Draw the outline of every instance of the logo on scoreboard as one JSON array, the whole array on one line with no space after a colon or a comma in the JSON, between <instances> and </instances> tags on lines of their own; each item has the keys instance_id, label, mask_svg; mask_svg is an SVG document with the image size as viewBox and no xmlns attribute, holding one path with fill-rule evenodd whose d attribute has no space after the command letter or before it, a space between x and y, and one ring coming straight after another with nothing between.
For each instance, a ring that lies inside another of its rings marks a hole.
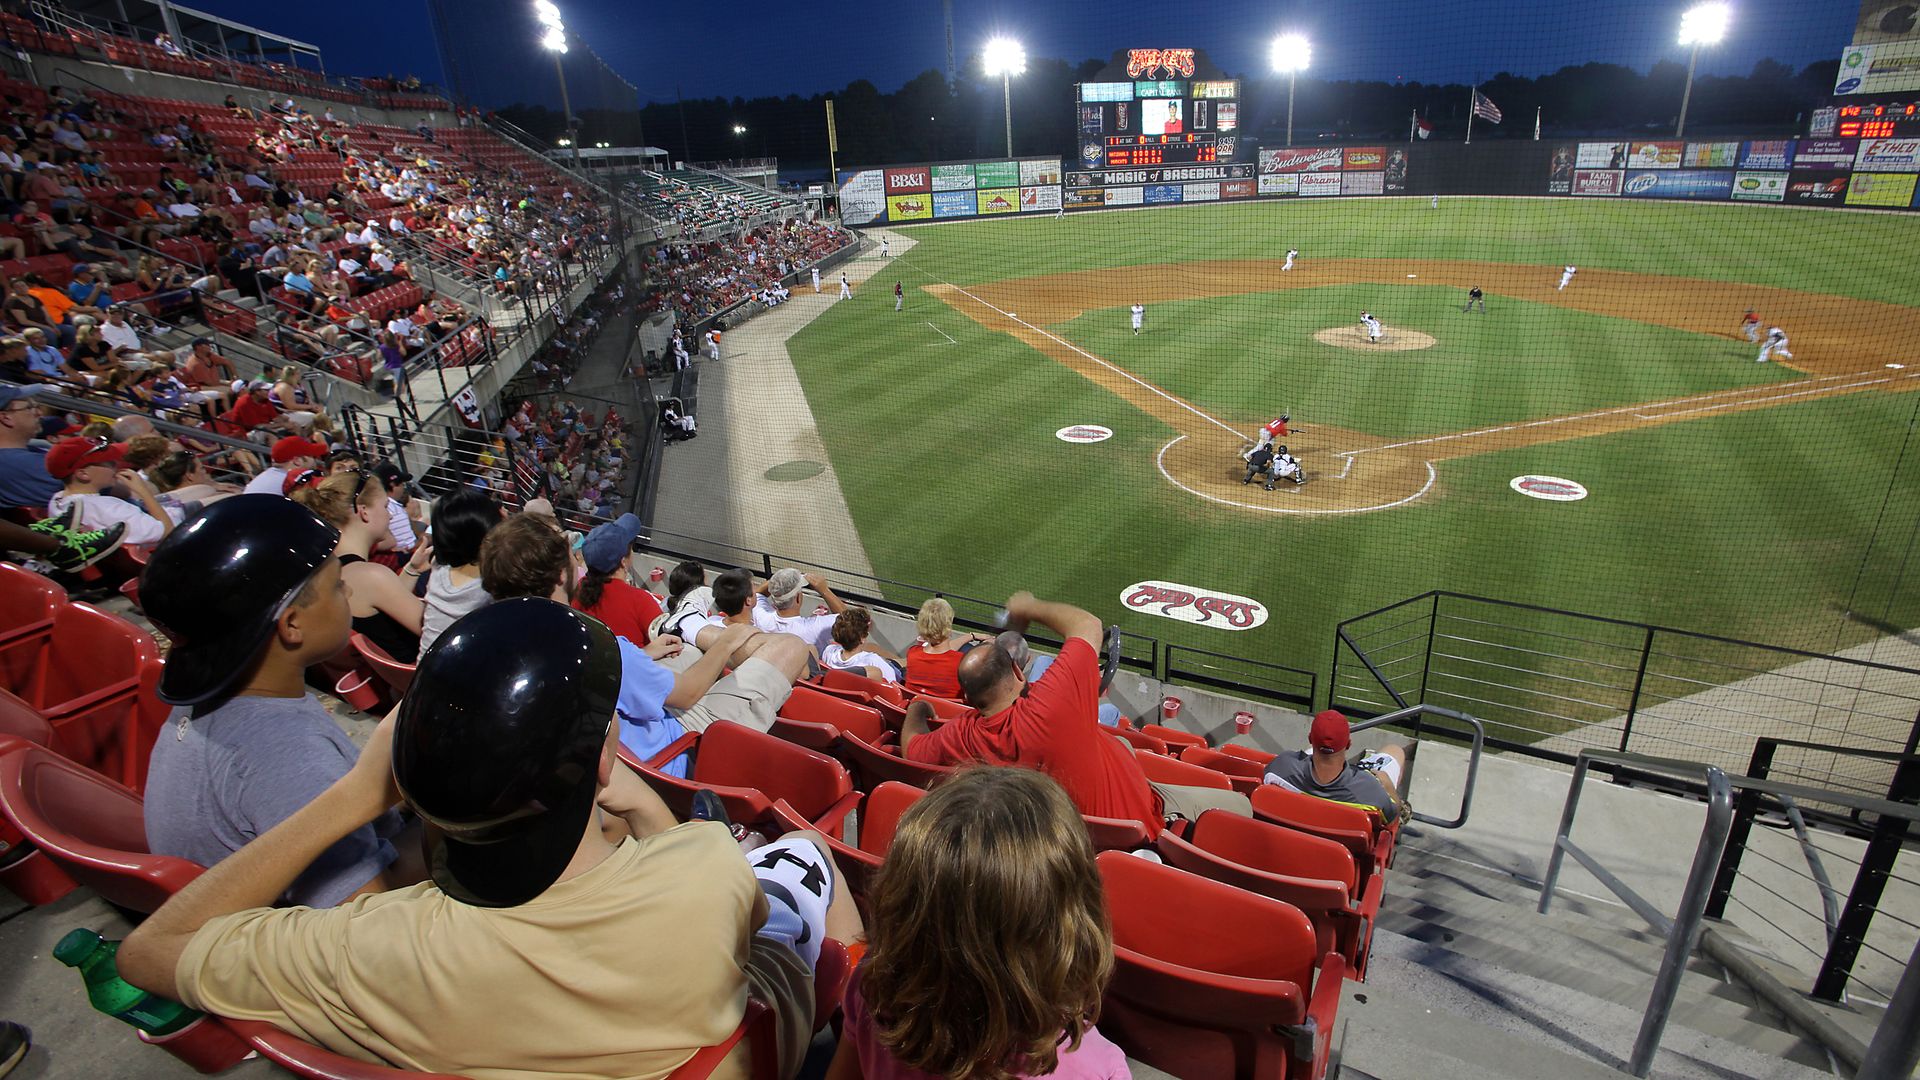
<instances>
[{"instance_id":1,"label":"logo on scoreboard","mask_svg":"<svg viewBox=\"0 0 1920 1080\"><path fill-rule=\"evenodd\" d=\"M1190 48L1176 49L1132 49L1128 51L1127 75L1131 79L1152 79L1162 72L1169 76L1191 78L1195 72L1195 50Z\"/></svg>"}]
</instances>

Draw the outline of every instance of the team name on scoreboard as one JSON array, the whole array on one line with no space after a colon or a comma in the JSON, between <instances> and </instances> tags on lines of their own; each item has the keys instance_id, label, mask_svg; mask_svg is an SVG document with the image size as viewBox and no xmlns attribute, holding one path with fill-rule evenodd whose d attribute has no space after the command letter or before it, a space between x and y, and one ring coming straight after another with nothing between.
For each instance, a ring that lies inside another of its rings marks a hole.
<instances>
[{"instance_id":1,"label":"team name on scoreboard","mask_svg":"<svg viewBox=\"0 0 1920 1080\"><path fill-rule=\"evenodd\" d=\"M1249 178L1255 175L1253 163L1242 164L1097 171L1068 173L1065 181L1068 186L1083 187L1100 187Z\"/></svg>"},{"instance_id":2,"label":"team name on scoreboard","mask_svg":"<svg viewBox=\"0 0 1920 1080\"><path fill-rule=\"evenodd\" d=\"M1127 75L1131 79L1154 78L1156 73L1164 71L1166 75L1191 78L1195 72L1194 48L1178 49L1132 49L1128 51Z\"/></svg>"}]
</instances>

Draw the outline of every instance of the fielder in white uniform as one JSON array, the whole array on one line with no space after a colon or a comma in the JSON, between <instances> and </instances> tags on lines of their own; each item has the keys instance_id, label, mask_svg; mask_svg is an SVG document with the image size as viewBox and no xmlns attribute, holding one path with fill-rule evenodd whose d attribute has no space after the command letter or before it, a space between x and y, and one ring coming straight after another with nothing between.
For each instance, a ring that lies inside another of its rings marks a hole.
<instances>
[{"instance_id":1,"label":"fielder in white uniform","mask_svg":"<svg viewBox=\"0 0 1920 1080\"><path fill-rule=\"evenodd\" d=\"M811 268L811 283L814 291L817 295L821 292L820 281L820 273L818 267Z\"/></svg>"},{"instance_id":2,"label":"fielder in white uniform","mask_svg":"<svg viewBox=\"0 0 1920 1080\"><path fill-rule=\"evenodd\" d=\"M883 236L881 247L883 257L890 257L890 237Z\"/></svg>"},{"instance_id":3,"label":"fielder in white uniform","mask_svg":"<svg viewBox=\"0 0 1920 1080\"><path fill-rule=\"evenodd\" d=\"M846 272L843 271L840 276L840 290L839 299L850 299L852 296L850 285Z\"/></svg>"},{"instance_id":4,"label":"fielder in white uniform","mask_svg":"<svg viewBox=\"0 0 1920 1080\"><path fill-rule=\"evenodd\" d=\"M1369 342L1380 342L1383 338L1383 329L1378 319L1367 312L1362 311L1361 316L1361 321L1367 332Z\"/></svg>"},{"instance_id":5,"label":"fielder in white uniform","mask_svg":"<svg viewBox=\"0 0 1920 1080\"><path fill-rule=\"evenodd\" d=\"M1431 209L1438 210L1438 195L1434 194L1431 199Z\"/></svg>"},{"instance_id":6,"label":"fielder in white uniform","mask_svg":"<svg viewBox=\"0 0 1920 1080\"><path fill-rule=\"evenodd\" d=\"M1563 291L1572 280L1578 268L1572 265L1568 265L1563 268L1563 273L1556 291Z\"/></svg>"},{"instance_id":7,"label":"fielder in white uniform","mask_svg":"<svg viewBox=\"0 0 1920 1080\"><path fill-rule=\"evenodd\" d=\"M1287 447L1283 445L1277 447L1270 469L1270 479L1290 479L1297 485L1304 485L1306 479L1297 460L1288 451Z\"/></svg>"},{"instance_id":8,"label":"fielder in white uniform","mask_svg":"<svg viewBox=\"0 0 1920 1080\"><path fill-rule=\"evenodd\" d=\"M1138 336L1142 332L1145 309L1143 305L1136 303L1130 307L1131 317L1131 327L1134 335Z\"/></svg>"},{"instance_id":9,"label":"fielder in white uniform","mask_svg":"<svg viewBox=\"0 0 1920 1080\"><path fill-rule=\"evenodd\" d=\"M710 330L707 335L708 352L711 360L716 361L721 360L720 349L720 333L716 330Z\"/></svg>"},{"instance_id":10,"label":"fielder in white uniform","mask_svg":"<svg viewBox=\"0 0 1920 1080\"><path fill-rule=\"evenodd\" d=\"M1770 327L1756 362L1766 363L1775 353L1791 361L1794 355L1788 350L1788 336L1780 327Z\"/></svg>"},{"instance_id":11,"label":"fielder in white uniform","mask_svg":"<svg viewBox=\"0 0 1920 1080\"><path fill-rule=\"evenodd\" d=\"M1289 249L1286 254L1283 271L1290 271L1294 266L1298 253L1297 249Z\"/></svg>"}]
</instances>

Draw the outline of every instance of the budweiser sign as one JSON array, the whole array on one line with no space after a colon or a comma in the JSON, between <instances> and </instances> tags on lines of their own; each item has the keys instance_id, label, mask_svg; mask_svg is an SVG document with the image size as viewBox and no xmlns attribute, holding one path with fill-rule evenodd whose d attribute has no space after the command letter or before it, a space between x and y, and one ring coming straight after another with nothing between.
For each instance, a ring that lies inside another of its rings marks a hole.
<instances>
[{"instance_id":1,"label":"budweiser sign","mask_svg":"<svg viewBox=\"0 0 1920 1080\"><path fill-rule=\"evenodd\" d=\"M1151 79L1161 72L1170 77L1191 78L1195 72L1194 50L1190 48L1180 49L1133 49L1128 52L1127 76L1132 79L1146 78Z\"/></svg>"},{"instance_id":2,"label":"budweiser sign","mask_svg":"<svg viewBox=\"0 0 1920 1080\"><path fill-rule=\"evenodd\" d=\"M1129 586L1122 594L1122 602L1129 608L1168 618L1225 630L1240 631L1256 628L1267 620L1268 613L1263 604L1245 597L1161 581L1146 581Z\"/></svg>"}]
</instances>

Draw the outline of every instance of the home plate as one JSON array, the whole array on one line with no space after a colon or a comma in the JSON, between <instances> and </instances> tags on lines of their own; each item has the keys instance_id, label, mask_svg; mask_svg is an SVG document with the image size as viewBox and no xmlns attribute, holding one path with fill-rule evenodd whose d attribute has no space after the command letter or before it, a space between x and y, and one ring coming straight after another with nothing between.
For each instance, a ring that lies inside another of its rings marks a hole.
<instances>
[{"instance_id":1,"label":"home plate","mask_svg":"<svg viewBox=\"0 0 1920 1080\"><path fill-rule=\"evenodd\" d=\"M1411 279L1412 278L1417 278L1417 274L1408 273L1406 276Z\"/></svg>"},{"instance_id":2,"label":"home plate","mask_svg":"<svg viewBox=\"0 0 1920 1080\"><path fill-rule=\"evenodd\" d=\"M1888 363L1885 367L1895 370L1903 370L1907 365L1895 363Z\"/></svg>"}]
</instances>

